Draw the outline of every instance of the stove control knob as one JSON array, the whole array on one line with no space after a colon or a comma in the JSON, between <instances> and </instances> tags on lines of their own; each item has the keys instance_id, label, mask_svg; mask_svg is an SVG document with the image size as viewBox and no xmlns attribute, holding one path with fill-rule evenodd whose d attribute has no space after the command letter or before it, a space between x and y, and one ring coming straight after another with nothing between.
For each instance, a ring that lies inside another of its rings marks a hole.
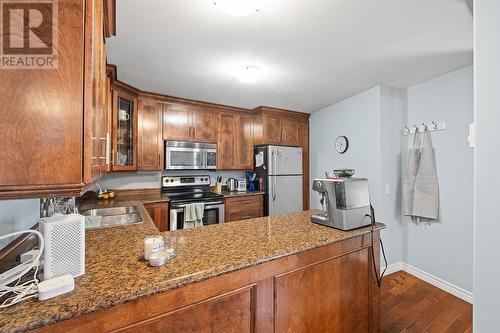
<instances>
[{"instance_id":1,"label":"stove control knob","mask_svg":"<svg viewBox=\"0 0 500 333\"><path fill-rule=\"evenodd\" d=\"M173 183L174 181L173 177L171 180L170 178L170 182Z\"/></svg>"}]
</instances>

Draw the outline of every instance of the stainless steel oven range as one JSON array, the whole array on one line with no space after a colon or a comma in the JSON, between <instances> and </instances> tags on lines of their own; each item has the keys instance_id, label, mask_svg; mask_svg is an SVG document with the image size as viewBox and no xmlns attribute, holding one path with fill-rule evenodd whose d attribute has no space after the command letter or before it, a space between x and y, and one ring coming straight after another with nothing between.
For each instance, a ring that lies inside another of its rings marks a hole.
<instances>
[{"instance_id":1,"label":"stainless steel oven range","mask_svg":"<svg viewBox=\"0 0 500 333\"><path fill-rule=\"evenodd\" d=\"M162 177L162 194L169 198L169 206L170 230L184 229L184 214L186 205L193 203L204 203L204 209L203 225L217 224L224 222L224 196L210 191L210 176L206 175L200 176L166 176Z\"/></svg>"}]
</instances>

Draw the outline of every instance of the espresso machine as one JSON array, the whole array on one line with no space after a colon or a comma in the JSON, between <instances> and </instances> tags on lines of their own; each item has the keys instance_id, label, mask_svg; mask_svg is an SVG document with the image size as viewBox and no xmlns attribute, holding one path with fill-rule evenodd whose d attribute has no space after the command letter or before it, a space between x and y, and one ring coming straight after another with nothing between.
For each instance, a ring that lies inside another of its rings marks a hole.
<instances>
[{"instance_id":1,"label":"espresso machine","mask_svg":"<svg viewBox=\"0 0 500 333\"><path fill-rule=\"evenodd\" d=\"M337 178L314 179L312 189L320 193L322 208L320 214L311 216L312 222L339 229L346 231L366 226L371 224L371 216L368 180L364 178L336 177Z\"/></svg>"}]
</instances>

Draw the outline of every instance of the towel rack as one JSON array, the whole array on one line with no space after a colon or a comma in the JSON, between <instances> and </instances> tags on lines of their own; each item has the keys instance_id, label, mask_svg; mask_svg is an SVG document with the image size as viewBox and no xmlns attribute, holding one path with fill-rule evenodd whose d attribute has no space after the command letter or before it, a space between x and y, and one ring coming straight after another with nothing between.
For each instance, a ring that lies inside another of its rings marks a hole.
<instances>
[{"instance_id":1,"label":"towel rack","mask_svg":"<svg viewBox=\"0 0 500 333\"><path fill-rule=\"evenodd\" d=\"M405 135L412 135L416 133L417 129L421 133L425 132L429 132L445 130L446 128L446 123L444 122L438 122L433 121L429 122L425 122L418 125L414 124L411 126L405 126L403 129L402 133Z\"/></svg>"}]
</instances>

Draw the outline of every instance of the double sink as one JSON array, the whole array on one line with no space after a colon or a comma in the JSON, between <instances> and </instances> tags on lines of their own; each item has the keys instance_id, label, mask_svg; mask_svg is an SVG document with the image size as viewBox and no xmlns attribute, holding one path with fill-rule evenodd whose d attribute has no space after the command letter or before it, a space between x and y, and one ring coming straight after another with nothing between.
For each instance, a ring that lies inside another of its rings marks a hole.
<instances>
[{"instance_id":1,"label":"double sink","mask_svg":"<svg viewBox=\"0 0 500 333\"><path fill-rule=\"evenodd\" d=\"M86 229L106 228L108 227L121 226L142 223L143 219L137 206L125 206L121 207L99 208L83 211L82 214L85 218Z\"/></svg>"}]
</instances>

